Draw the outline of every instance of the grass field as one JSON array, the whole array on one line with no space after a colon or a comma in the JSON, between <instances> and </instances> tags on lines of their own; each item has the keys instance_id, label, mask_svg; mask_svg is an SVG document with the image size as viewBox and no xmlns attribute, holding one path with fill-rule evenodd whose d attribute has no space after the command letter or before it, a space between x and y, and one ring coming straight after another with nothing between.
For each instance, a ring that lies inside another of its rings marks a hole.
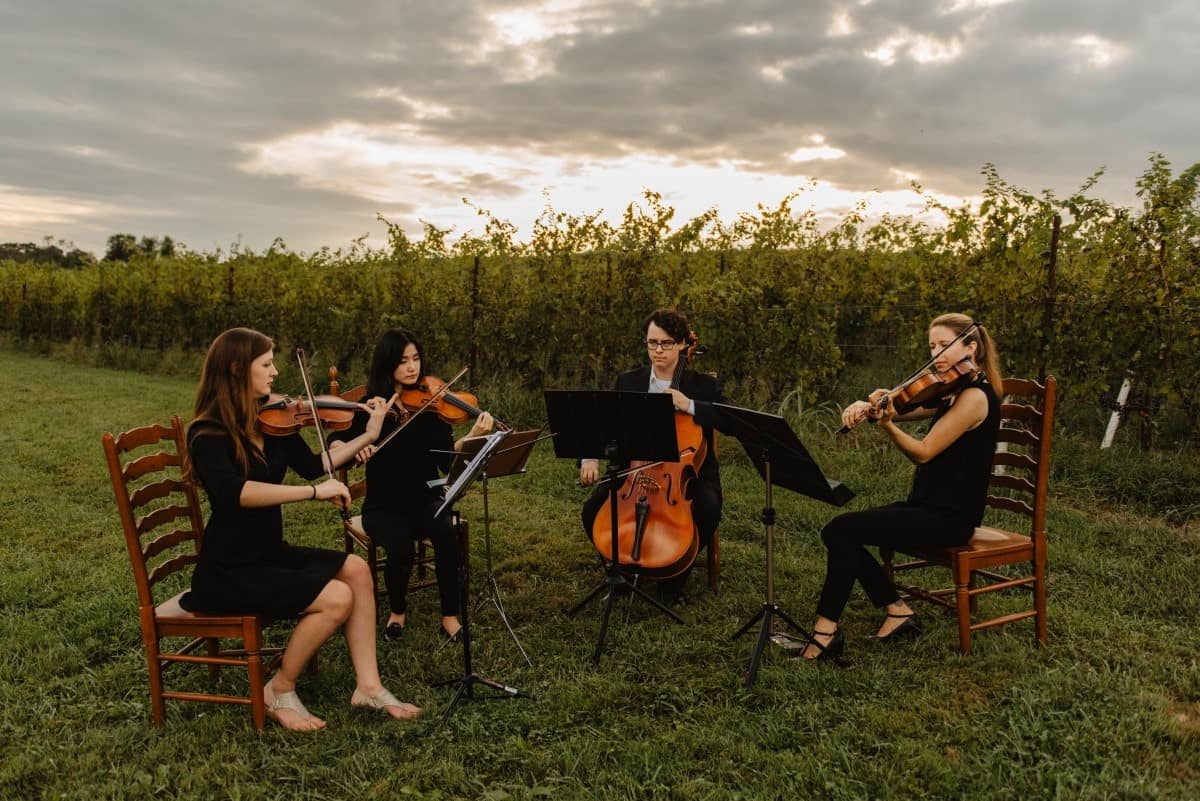
<instances>
[{"instance_id":1,"label":"grass field","mask_svg":"<svg viewBox=\"0 0 1200 801\"><path fill-rule=\"evenodd\" d=\"M760 483L736 443L723 441L727 502L721 530L724 572L720 593L708 594L700 566L689 584L688 626L672 625L637 605L616 619L599 669L589 662L598 627L598 606L570 620L561 612L599 579L594 553L579 532L575 468L540 445L527 475L492 482L491 504L498 577L514 625L534 664L528 668L491 610L476 625L475 669L537 696L464 705L443 728L433 724L452 693L428 685L461 672L456 651L436 651L437 599L427 591L412 596L409 631L400 645L380 642L382 672L393 692L428 709L422 722L398 725L347 705L353 675L340 638L322 648L320 673L301 678L300 694L330 728L313 736L254 729L242 708L174 703L161 730L149 728L147 684L131 575L100 447L100 435L189 412L194 381L88 368L0 350L6 389L0 401L0 633L0 799L380 798L751 799L810 797L842 799L1192 799L1200 797L1199 530L1097 503L1092 495L1054 494L1050 512L1050 645L1035 649L1029 622L980 635L970 658L959 656L953 618L926 610L927 633L914 643L891 648L867 641L878 619L857 590L844 622L849 642L844 667L793 664L772 645L753 690L741 688L752 641L728 636L762 604L764 566ZM824 568L818 530L836 510L784 491L777 492L777 589L781 607L807 625ZM811 416L802 422L809 444L827 471L859 492L850 509L893 500L905 491L911 469L871 430L840 444ZM304 504L284 510L290 540L337 548L339 519L328 506ZM461 507L473 525L474 575L482 573L478 494ZM207 686L206 673L197 671L174 678L196 688ZM220 680L240 688L236 671Z\"/></svg>"}]
</instances>

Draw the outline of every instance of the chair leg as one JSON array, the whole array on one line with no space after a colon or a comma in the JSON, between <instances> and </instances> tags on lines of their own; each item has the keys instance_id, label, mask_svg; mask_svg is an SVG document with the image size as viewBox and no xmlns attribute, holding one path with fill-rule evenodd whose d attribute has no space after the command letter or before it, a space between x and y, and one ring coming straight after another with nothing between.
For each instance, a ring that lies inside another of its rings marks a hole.
<instances>
[{"instance_id":1,"label":"chair leg","mask_svg":"<svg viewBox=\"0 0 1200 801\"><path fill-rule=\"evenodd\" d=\"M879 550L882 568L887 579L891 583L895 586L894 555L894 550L882 546Z\"/></svg>"},{"instance_id":2,"label":"chair leg","mask_svg":"<svg viewBox=\"0 0 1200 801\"><path fill-rule=\"evenodd\" d=\"M978 612L978 596L973 595L969 595L969 609L972 616ZM975 571L970 571L968 578L968 588L972 590L977 586L977 577Z\"/></svg>"},{"instance_id":3,"label":"chair leg","mask_svg":"<svg viewBox=\"0 0 1200 801\"><path fill-rule=\"evenodd\" d=\"M971 647L971 601L969 593L971 578L970 566L955 559L954 565L956 600L955 606L957 615L960 643L960 650L963 655L969 654Z\"/></svg>"},{"instance_id":4,"label":"chair leg","mask_svg":"<svg viewBox=\"0 0 1200 801\"><path fill-rule=\"evenodd\" d=\"M1044 556L1040 554L1034 559L1034 571L1035 581L1034 585L1035 619L1035 626L1037 642L1044 646L1047 642L1047 603L1046 566Z\"/></svg>"},{"instance_id":5,"label":"chair leg","mask_svg":"<svg viewBox=\"0 0 1200 801\"><path fill-rule=\"evenodd\" d=\"M262 649L260 634L254 624L247 622L244 627L243 643L246 650L250 701L253 724L256 730L261 731L265 728L266 722L265 703L263 697L265 684L262 657L261 653Z\"/></svg>"},{"instance_id":6,"label":"chair leg","mask_svg":"<svg viewBox=\"0 0 1200 801\"><path fill-rule=\"evenodd\" d=\"M160 659L158 637L153 618L154 610L148 607L142 607L140 611L143 641L147 657L151 706L151 724L156 727L160 727L164 724L165 716L165 704L163 692L162 665Z\"/></svg>"}]
</instances>

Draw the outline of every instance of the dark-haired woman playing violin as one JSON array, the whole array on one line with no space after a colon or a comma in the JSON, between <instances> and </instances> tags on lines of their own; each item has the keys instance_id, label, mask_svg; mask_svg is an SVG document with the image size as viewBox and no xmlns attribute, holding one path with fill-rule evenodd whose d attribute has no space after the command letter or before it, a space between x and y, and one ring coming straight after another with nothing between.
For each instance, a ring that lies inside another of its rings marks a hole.
<instances>
[{"instance_id":1,"label":"dark-haired woman playing violin","mask_svg":"<svg viewBox=\"0 0 1200 801\"><path fill-rule=\"evenodd\" d=\"M427 410L412 420L395 438L377 452L373 445L359 451L360 459L366 459L367 494L363 506L363 525L369 535L389 553L384 575L391 612L383 634L387 641L401 638L406 624L406 593L415 558L415 543L428 536L434 547L435 572L440 596L441 630L448 637L458 637L459 627L458 549L455 532L446 516L433 517L441 501L441 491L429 488L428 483L450 468L453 450L461 450L463 440L453 441L451 426L441 420L433 410ZM417 387L425 376L423 348L414 333L398 327L385 332L375 347L367 381L367 396L387 397ZM356 438L371 423L368 413L359 411L351 428L334 436L341 438ZM478 436L492 431L493 417L485 411L477 416L468 436ZM402 422L392 417L383 422L381 434L386 439Z\"/></svg>"},{"instance_id":2,"label":"dark-haired woman playing violin","mask_svg":"<svg viewBox=\"0 0 1200 801\"><path fill-rule=\"evenodd\" d=\"M843 412L843 422L850 427L870 418L918 468L907 501L835 517L821 533L828 551L826 576L819 601L812 639L799 656L812 661L838 657L845 646L839 622L856 578L874 605L886 611L876 637L889 641L920 632L917 619L865 546L910 547L945 547L965 544L981 521L1000 421L1000 402L995 389L1001 386L997 348L986 330L962 314L945 314L930 322L929 345L934 368L941 372L969 356L980 369L978 374L931 409L921 408L899 416L891 405L879 403L890 392L881 388L870 394L870 400L851 403ZM895 424L900 420L932 419L928 431L922 438L913 437Z\"/></svg>"},{"instance_id":3,"label":"dark-haired woman playing violin","mask_svg":"<svg viewBox=\"0 0 1200 801\"><path fill-rule=\"evenodd\" d=\"M179 601L186 610L219 614L257 612L275 618L300 617L284 652L280 668L263 690L268 715L285 728L296 730L324 729L324 721L310 714L294 691L299 672L326 639L343 627L357 679L350 704L379 709L396 718L414 718L421 709L398 700L383 687L376 662L375 606L369 569L363 559L336 551L290 545L283 540L281 504L316 500L349 504L347 487L332 478L315 485L282 485L288 467L309 480L318 478L353 455L352 449L326 463L324 455L314 454L298 433L280 437L264 436L258 421L259 403L269 394L276 374L272 340L247 328L234 328L215 338L205 359L188 438L190 469L206 490L212 509L189 592ZM368 402L368 427L354 445L361 447L375 439L389 404L380 397Z\"/></svg>"}]
</instances>

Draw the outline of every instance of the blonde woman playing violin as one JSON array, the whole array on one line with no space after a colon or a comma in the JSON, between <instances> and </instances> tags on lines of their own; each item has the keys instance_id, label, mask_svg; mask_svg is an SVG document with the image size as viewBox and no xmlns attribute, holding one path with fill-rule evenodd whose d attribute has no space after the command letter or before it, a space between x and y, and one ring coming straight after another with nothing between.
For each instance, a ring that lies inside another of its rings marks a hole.
<instances>
[{"instance_id":1,"label":"blonde woman playing violin","mask_svg":"<svg viewBox=\"0 0 1200 801\"><path fill-rule=\"evenodd\" d=\"M934 409L920 408L899 416L891 405L880 402L890 392L881 388L870 394L870 401L857 401L844 408L843 421L848 428L866 420L871 420L917 467L911 490L905 501L836 517L822 530L822 538L827 548L827 570L818 605L816 622L808 646L798 655L807 661L837 658L845 647L839 621L856 579L874 605L886 611L876 637L889 642L920 632L915 614L900 596L866 546L910 547L917 546L940 547L966 544L982 517L1000 419L1000 402L994 388L1001 387L996 346L987 331L964 314L945 314L934 319L929 326L929 345L934 368L941 373L968 356L981 367L977 375L941 400ZM912 436L895 424L899 421L931 419L929 429L922 438Z\"/></svg>"}]
</instances>

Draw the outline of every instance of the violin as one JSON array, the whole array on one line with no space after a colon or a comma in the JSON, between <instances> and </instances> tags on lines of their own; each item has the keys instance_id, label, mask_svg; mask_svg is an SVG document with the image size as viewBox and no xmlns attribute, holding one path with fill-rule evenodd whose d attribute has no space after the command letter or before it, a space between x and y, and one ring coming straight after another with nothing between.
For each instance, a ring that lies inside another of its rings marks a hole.
<instances>
[{"instance_id":1,"label":"violin","mask_svg":"<svg viewBox=\"0 0 1200 801\"><path fill-rule=\"evenodd\" d=\"M353 421L355 412L363 408L362 404L351 402L332 395L316 396L312 402L272 393L259 408L258 419L260 428L264 434L274 436L285 436L296 433L303 427L319 423L327 430L340 431L349 428ZM312 411L315 404L316 414Z\"/></svg>"},{"instance_id":2,"label":"violin","mask_svg":"<svg viewBox=\"0 0 1200 801\"><path fill-rule=\"evenodd\" d=\"M433 376L426 376L414 387L402 390L399 399L399 404L406 416L402 423L376 443L377 452L396 437L420 414L432 410L445 422L452 425L476 418L484 412L475 405L479 402L473 394L461 392L450 392L449 387L466 373L468 368L464 367L448 382ZM494 418L497 425L508 430L512 427Z\"/></svg>"},{"instance_id":3,"label":"violin","mask_svg":"<svg viewBox=\"0 0 1200 801\"><path fill-rule=\"evenodd\" d=\"M631 477L626 488L617 495L617 566L654 578L668 578L684 572L692 565L699 551L699 536L686 495L688 483L696 477L707 455L707 444L703 429L685 412L675 411L676 438L680 449L678 461L666 463L633 462L630 466ZM593 523L592 533L593 543L605 561L613 561L612 500L610 495L600 508ZM696 354L704 352L694 332L689 332L686 347L681 353L670 386L677 389L684 368Z\"/></svg>"},{"instance_id":4,"label":"violin","mask_svg":"<svg viewBox=\"0 0 1200 801\"><path fill-rule=\"evenodd\" d=\"M936 407L944 398L961 390L971 383L979 373L979 368L970 356L965 357L941 372L935 369L920 373L892 389L877 402L872 403L873 409L884 408L890 405L894 408L897 414L903 414L918 408L927 408ZM849 431L854 427L845 425L835 433L841 434Z\"/></svg>"},{"instance_id":5,"label":"violin","mask_svg":"<svg viewBox=\"0 0 1200 801\"><path fill-rule=\"evenodd\" d=\"M477 407L478 401L476 396L470 393L448 390L448 382L436 377L427 375L414 387L402 390L399 399L400 404L410 412L420 412L427 409L434 411L443 422L452 425L457 425L476 418L484 412ZM511 427L496 419L497 425L506 429Z\"/></svg>"}]
</instances>

